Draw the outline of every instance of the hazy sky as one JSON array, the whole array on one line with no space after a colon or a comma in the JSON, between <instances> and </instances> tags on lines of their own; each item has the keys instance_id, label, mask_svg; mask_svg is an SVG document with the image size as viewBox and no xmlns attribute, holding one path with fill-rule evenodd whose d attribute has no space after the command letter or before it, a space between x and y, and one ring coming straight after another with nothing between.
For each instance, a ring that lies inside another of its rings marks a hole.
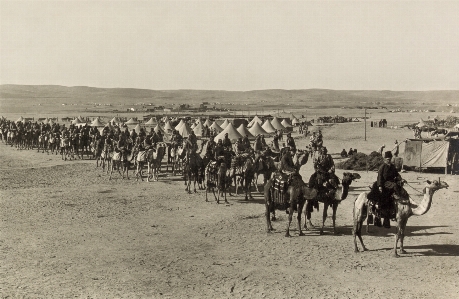
<instances>
[{"instance_id":1,"label":"hazy sky","mask_svg":"<svg viewBox=\"0 0 459 299\"><path fill-rule=\"evenodd\" d=\"M70 86L123 87L158 89L206 89L229 90L279 89L305 89L309 88L414 90L459 89L459 1L207 1L14 1L0 1L0 84L54 84Z\"/></svg>"}]
</instances>

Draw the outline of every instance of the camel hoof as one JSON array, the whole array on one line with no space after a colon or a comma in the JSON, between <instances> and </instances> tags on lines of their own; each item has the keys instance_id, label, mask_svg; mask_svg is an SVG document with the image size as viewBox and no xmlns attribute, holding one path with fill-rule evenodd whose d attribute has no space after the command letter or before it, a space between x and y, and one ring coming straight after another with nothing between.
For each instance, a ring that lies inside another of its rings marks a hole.
<instances>
[{"instance_id":1,"label":"camel hoof","mask_svg":"<svg viewBox=\"0 0 459 299\"><path fill-rule=\"evenodd\" d=\"M404 250L400 250L400 253L402 254L406 254L408 253Z\"/></svg>"},{"instance_id":2,"label":"camel hoof","mask_svg":"<svg viewBox=\"0 0 459 299\"><path fill-rule=\"evenodd\" d=\"M320 230L319 234L321 235L325 235L324 234L323 230Z\"/></svg>"},{"instance_id":3,"label":"camel hoof","mask_svg":"<svg viewBox=\"0 0 459 299\"><path fill-rule=\"evenodd\" d=\"M398 258L399 257L398 253L394 253L393 256L394 258Z\"/></svg>"},{"instance_id":4,"label":"camel hoof","mask_svg":"<svg viewBox=\"0 0 459 299\"><path fill-rule=\"evenodd\" d=\"M273 216L271 219L271 221L276 221L277 220L276 217Z\"/></svg>"},{"instance_id":5,"label":"camel hoof","mask_svg":"<svg viewBox=\"0 0 459 299\"><path fill-rule=\"evenodd\" d=\"M285 237L291 237L289 233L287 233L286 232Z\"/></svg>"},{"instance_id":6,"label":"camel hoof","mask_svg":"<svg viewBox=\"0 0 459 299\"><path fill-rule=\"evenodd\" d=\"M305 236L305 235L302 231L301 233L300 231L299 236Z\"/></svg>"}]
</instances>

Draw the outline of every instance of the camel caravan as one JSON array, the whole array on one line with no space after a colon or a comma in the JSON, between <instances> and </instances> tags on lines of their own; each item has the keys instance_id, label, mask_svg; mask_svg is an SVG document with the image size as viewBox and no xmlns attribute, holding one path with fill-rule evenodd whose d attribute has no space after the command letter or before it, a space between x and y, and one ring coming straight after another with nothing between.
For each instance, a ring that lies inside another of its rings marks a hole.
<instances>
[{"instance_id":1,"label":"camel caravan","mask_svg":"<svg viewBox=\"0 0 459 299\"><path fill-rule=\"evenodd\" d=\"M272 221L276 221L276 209L288 213L285 236L289 237L293 214L297 212L298 234L304 236L303 229L309 230L313 227L310 214L323 203L322 223L319 232L323 234L328 208L332 208L333 233L337 233L335 223L338 205L348 197L350 185L361 177L358 173L344 172L340 179L335 173L335 164L325 145L321 130L311 135L305 149L297 148L287 121L275 118L262 120L256 116L248 125L242 124L236 128L227 118L221 125L207 119L194 121L182 119L173 123L168 119L164 119L164 126L157 125L147 130L132 119L125 123L116 123L116 118L105 125L97 118L89 125L77 118L68 126L51 121L33 123L20 119L13 121L2 118L0 122L1 138L4 143L19 150L33 150L50 155L60 155L62 160L93 159L96 167L107 173L108 179L112 179L113 172L118 172L122 178L129 179L129 170L133 170L136 180L156 181L177 176L183 177L186 193L196 193L197 189L205 191L205 200L208 201L210 191L218 204L222 200L228 204L227 196L242 190L245 200L253 199L251 191L253 187L264 194L266 224L268 233L273 231ZM435 192L449 185L441 181L428 181L424 190L424 200L419 204L413 203L404 187L405 182L393 164L392 152L384 152L384 163L379 168L377 180L368 192L364 192L355 199L353 215L354 219L353 235L355 252L359 251L356 239L360 240L362 251L366 250L361 235L362 224L367 219L367 233L371 224L390 229L390 221L397 222L394 255L398 256L397 247L400 241L400 252L404 253L403 244L405 228L409 217L423 215L429 210ZM300 174L300 168L310 161L313 165L314 173L306 180ZM274 137L268 146L265 136ZM259 175L263 176L261 190L258 181ZM303 209L305 220L302 224Z\"/></svg>"}]
</instances>

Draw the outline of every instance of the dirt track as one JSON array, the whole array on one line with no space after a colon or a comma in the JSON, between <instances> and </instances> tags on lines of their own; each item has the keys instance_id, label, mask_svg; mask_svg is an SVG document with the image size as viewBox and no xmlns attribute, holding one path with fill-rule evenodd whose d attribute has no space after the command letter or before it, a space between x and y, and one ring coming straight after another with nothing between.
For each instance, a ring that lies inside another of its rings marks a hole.
<instances>
[{"instance_id":1,"label":"dirt track","mask_svg":"<svg viewBox=\"0 0 459 299\"><path fill-rule=\"evenodd\" d=\"M291 239L284 236L287 214L278 211L279 219L273 225L276 230L273 234L266 234L263 199L260 193L254 193L255 201L245 202L241 196L229 198L229 205L206 202L204 191L189 195L185 193L183 183L176 178L160 177L161 181L149 183L123 180L116 174L112 181L91 161L62 161L59 156L51 156L33 151L19 151L0 143L0 160L1 220L0 251L2 262L0 274L0 294L5 298L319 298L459 298L459 265L457 261L459 250L457 214L459 187L457 176L406 173L402 176L420 191L422 180L442 177L451 187L435 194L432 208L425 216L409 219L405 244L408 253L397 259L391 256L395 223L388 229L371 227L374 234L362 236L370 251L354 254L351 231L353 199L375 179L375 173L359 172L363 178L352 184L349 196L338 208L337 224L340 234L331 234L331 218L327 219L325 234L320 237L317 230L307 231L305 237L299 237L294 222ZM329 143L336 153L341 148L341 141L334 137ZM322 204L320 213L313 212L313 224L320 225ZM310 175L310 166L306 165L302 172L303 176ZM407 189L416 201L420 198L414 190ZM332 138L334 133L331 129L327 138Z\"/></svg>"}]
</instances>

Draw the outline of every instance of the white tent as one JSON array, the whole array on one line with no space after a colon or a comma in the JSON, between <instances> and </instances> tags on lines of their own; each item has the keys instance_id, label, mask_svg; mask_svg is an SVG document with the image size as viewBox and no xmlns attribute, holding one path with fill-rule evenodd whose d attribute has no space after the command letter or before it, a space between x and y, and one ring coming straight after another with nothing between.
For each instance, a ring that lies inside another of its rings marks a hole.
<instances>
[{"instance_id":1,"label":"white tent","mask_svg":"<svg viewBox=\"0 0 459 299\"><path fill-rule=\"evenodd\" d=\"M104 127L105 125L100 122L99 118L97 118L89 125L92 127Z\"/></svg>"},{"instance_id":2,"label":"white tent","mask_svg":"<svg viewBox=\"0 0 459 299\"><path fill-rule=\"evenodd\" d=\"M160 132L164 134L165 133L164 129L159 126L159 123L158 123L153 130L157 133Z\"/></svg>"},{"instance_id":3,"label":"white tent","mask_svg":"<svg viewBox=\"0 0 459 299\"><path fill-rule=\"evenodd\" d=\"M134 128L135 132L138 134L139 134L141 129L140 124L137 124Z\"/></svg>"},{"instance_id":4,"label":"white tent","mask_svg":"<svg viewBox=\"0 0 459 299\"><path fill-rule=\"evenodd\" d=\"M191 123L193 124L189 127L192 129L194 129L196 127L196 123Z\"/></svg>"},{"instance_id":5,"label":"white tent","mask_svg":"<svg viewBox=\"0 0 459 299\"><path fill-rule=\"evenodd\" d=\"M237 130L244 138L247 134L247 138L248 136L249 140L251 140L255 139L255 136L247 129L248 128L243 125L245 124L241 124L237 129Z\"/></svg>"},{"instance_id":6,"label":"white tent","mask_svg":"<svg viewBox=\"0 0 459 299\"><path fill-rule=\"evenodd\" d=\"M180 131L178 130L182 127L181 126L185 123L182 118L179 123L176 125L174 129L178 131Z\"/></svg>"},{"instance_id":7,"label":"white tent","mask_svg":"<svg viewBox=\"0 0 459 299\"><path fill-rule=\"evenodd\" d=\"M231 141L235 142L234 141L241 137L243 137L234 127L231 123L229 123L224 130L217 135L214 139L215 142L218 142L218 139L222 139L222 141L225 137L225 133L226 135L228 132L228 137Z\"/></svg>"},{"instance_id":8,"label":"white tent","mask_svg":"<svg viewBox=\"0 0 459 299\"><path fill-rule=\"evenodd\" d=\"M288 128L289 127L293 127L293 125L291 125L286 119L282 119L284 120L280 123L285 127Z\"/></svg>"},{"instance_id":9,"label":"white tent","mask_svg":"<svg viewBox=\"0 0 459 299\"><path fill-rule=\"evenodd\" d=\"M145 125L151 126L156 124L156 121L152 116L149 121L145 123Z\"/></svg>"},{"instance_id":10,"label":"white tent","mask_svg":"<svg viewBox=\"0 0 459 299\"><path fill-rule=\"evenodd\" d=\"M184 138L186 138L191 134L192 130L188 124L189 123L184 122L182 126L178 129L178 133Z\"/></svg>"},{"instance_id":11,"label":"white tent","mask_svg":"<svg viewBox=\"0 0 459 299\"><path fill-rule=\"evenodd\" d=\"M203 124L202 123L198 123L193 129L194 132L196 136L202 136L203 126Z\"/></svg>"},{"instance_id":12,"label":"white tent","mask_svg":"<svg viewBox=\"0 0 459 299\"><path fill-rule=\"evenodd\" d=\"M263 129L268 133L273 133L275 132L275 128L274 128L271 123L267 118L266 120L262 126Z\"/></svg>"},{"instance_id":13,"label":"white tent","mask_svg":"<svg viewBox=\"0 0 459 299\"><path fill-rule=\"evenodd\" d=\"M167 132L171 132L173 129L171 125L169 120L168 119L165 123L164 130Z\"/></svg>"},{"instance_id":14,"label":"white tent","mask_svg":"<svg viewBox=\"0 0 459 299\"><path fill-rule=\"evenodd\" d=\"M130 118L125 124L131 125L132 124L136 124L139 123L132 118Z\"/></svg>"},{"instance_id":15,"label":"white tent","mask_svg":"<svg viewBox=\"0 0 459 299\"><path fill-rule=\"evenodd\" d=\"M204 122L204 126L205 124L208 128L209 127L212 125L212 121L211 123L209 119L205 119L207 120Z\"/></svg>"},{"instance_id":16,"label":"white tent","mask_svg":"<svg viewBox=\"0 0 459 299\"><path fill-rule=\"evenodd\" d=\"M215 129L218 131L216 132L221 132L224 130L214 121L210 127L211 129Z\"/></svg>"},{"instance_id":17,"label":"white tent","mask_svg":"<svg viewBox=\"0 0 459 299\"><path fill-rule=\"evenodd\" d=\"M268 135L268 133L262 128L258 122L255 122L253 126L248 130L253 136L262 135Z\"/></svg>"},{"instance_id":18,"label":"white tent","mask_svg":"<svg viewBox=\"0 0 459 299\"><path fill-rule=\"evenodd\" d=\"M247 127L251 127L253 126L255 122L261 125L262 123L263 125L263 121L259 118L257 117L259 116L255 116L249 123L247 126Z\"/></svg>"},{"instance_id":19,"label":"white tent","mask_svg":"<svg viewBox=\"0 0 459 299\"><path fill-rule=\"evenodd\" d=\"M119 118L118 117L114 117L111 121L110 119L110 123L114 124L115 123L120 123L121 122Z\"/></svg>"},{"instance_id":20,"label":"white tent","mask_svg":"<svg viewBox=\"0 0 459 299\"><path fill-rule=\"evenodd\" d=\"M24 120L25 119L21 116L14 122L18 123L19 122L23 122Z\"/></svg>"},{"instance_id":21,"label":"white tent","mask_svg":"<svg viewBox=\"0 0 459 299\"><path fill-rule=\"evenodd\" d=\"M219 126L223 129L225 129L228 125L229 124L231 123L227 120L229 119L225 119L225 121Z\"/></svg>"},{"instance_id":22,"label":"white tent","mask_svg":"<svg viewBox=\"0 0 459 299\"><path fill-rule=\"evenodd\" d=\"M271 120L271 124L274 129L281 130L285 130L285 126L283 126L277 117L275 117Z\"/></svg>"},{"instance_id":23,"label":"white tent","mask_svg":"<svg viewBox=\"0 0 459 299\"><path fill-rule=\"evenodd\" d=\"M301 123L300 122L297 118L293 118L292 121L292 125L296 125Z\"/></svg>"}]
</instances>

